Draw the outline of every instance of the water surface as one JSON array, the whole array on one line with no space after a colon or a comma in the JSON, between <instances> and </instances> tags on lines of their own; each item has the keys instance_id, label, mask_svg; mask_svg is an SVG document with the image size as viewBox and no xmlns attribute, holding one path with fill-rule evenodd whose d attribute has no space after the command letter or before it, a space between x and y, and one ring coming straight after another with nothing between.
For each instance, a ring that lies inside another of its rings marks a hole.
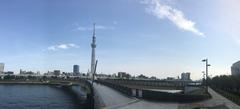
<instances>
[{"instance_id":1,"label":"water surface","mask_svg":"<svg viewBox=\"0 0 240 109\"><path fill-rule=\"evenodd\" d=\"M59 87L44 85L22 85L4 84L0 84L0 103L1 109L74 109L76 108L76 104L74 104L74 102L71 96L69 96L69 94L65 92Z\"/></svg>"}]
</instances>

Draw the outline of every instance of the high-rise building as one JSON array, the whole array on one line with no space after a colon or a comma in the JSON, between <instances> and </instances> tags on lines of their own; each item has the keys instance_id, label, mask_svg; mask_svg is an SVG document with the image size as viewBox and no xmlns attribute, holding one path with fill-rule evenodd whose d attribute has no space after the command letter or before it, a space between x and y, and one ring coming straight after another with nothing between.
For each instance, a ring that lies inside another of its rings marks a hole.
<instances>
[{"instance_id":1,"label":"high-rise building","mask_svg":"<svg viewBox=\"0 0 240 109\"><path fill-rule=\"evenodd\" d=\"M91 68L90 75L91 77L94 73L95 67L96 62L94 61L96 61L95 58L95 53L96 43L95 30L95 24L94 22L93 29L93 33L91 46L92 50L91 59Z\"/></svg>"},{"instance_id":2,"label":"high-rise building","mask_svg":"<svg viewBox=\"0 0 240 109\"><path fill-rule=\"evenodd\" d=\"M124 72L118 72L118 77L120 78L122 78L128 73Z\"/></svg>"},{"instance_id":3,"label":"high-rise building","mask_svg":"<svg viewBox=\"0 0 240 109\"><path fill-rule=\"evenodd\" d=\"M125 72L118 72L118 78L130 78L131 76L131 75Z\"/></svg>"},{"instance_id":4,"label":"high-rise building","mask_svg":"<svg viewBox=\"0 0 240 109\"><path fill-rule=\"evenodd\" d=\"M60 70L54 70L53 74L56 76L59 76L61 74Z\"/></svg>"},{"instance_id":5,"label":"high-rise building","mask_svg":"<svg viewBox=\"0 0 240 109\"><path fill-rule=\"evenodd\" d=\"M4 63L0 63L0 74L3 74L4 72Z\"/></svg>"},{"instance_id":6,"label":"high-rise building","mask_svg":"<svg viewBox=\"0 0 240 109\"><path fill-rule=\"evenodd\" d=\"M75 74L79 74L80 73L79 69L79 65L73 65L73 73Z\"/></svg>"},{"instance_id":7,"label":"high-rise building","mask_svg":"<svg viewBox=\"0 0 240 109\"><path fill-rule=\"evenodd\" d=\"M239 76L240 74L240 61L239 61L235 63L234 63L231 68L231 74L234 76Z\"/></svg>"},{"instance_id":8,"label":"high-rise building","mask_svg":"<svg viewBox=\"0 0 240 109\"><path fill-rule=\"evenodd\" d=\"M181 80L191 80L190 75L190 73L188 72L184 73L182 73L181 76Z\"/></svg>"}]
</instances>

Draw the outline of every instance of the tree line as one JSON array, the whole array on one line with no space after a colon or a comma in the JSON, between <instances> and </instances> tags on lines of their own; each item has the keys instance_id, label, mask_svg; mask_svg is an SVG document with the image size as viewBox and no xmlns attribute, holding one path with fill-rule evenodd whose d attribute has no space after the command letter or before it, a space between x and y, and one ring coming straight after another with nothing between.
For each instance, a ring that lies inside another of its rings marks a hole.
<instances>
[{"instance_id":1,"label":"tree line","mask_svg":"<svg viewBox=\"0 0 240 109\"><path fill-rule=\"evenodd\" d=\"M214 88L220 89L225 91L239 95L240 95L240 76L224 75L220 75L222 76L216 76L208 80L210 80L209 82L211 87L212 86Z\"/></svg>"}]
</instances>

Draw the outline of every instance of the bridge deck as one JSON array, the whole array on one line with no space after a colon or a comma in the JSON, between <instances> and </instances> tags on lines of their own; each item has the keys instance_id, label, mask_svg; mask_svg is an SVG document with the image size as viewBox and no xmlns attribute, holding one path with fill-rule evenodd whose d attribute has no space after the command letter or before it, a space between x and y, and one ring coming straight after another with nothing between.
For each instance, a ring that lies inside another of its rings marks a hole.
<instances>
[{"instance_id":1,"label":"bridge deck","mask_svg":"<svg viewBox=\"0 0 240 109\"><path fill-rule=\"evenodd\" d=\"M102 102L103 103L101 107L103 106L108 109L113 109L119 107L119 106L128 104L136 101L136 99L135 98L131 98L126 96L121 93L110 88L100 84L94 84L95 95L99 97L99 98Z\"/></svg>"},{"instance_id":2,"label":"bridge deck","mask_svg":"<svg viewBox=\"0 0 240 109\"><path fill-rule=\"evenodd\" d=\"M240 109L240 106L239 106L226 98L222 96L213 90L214 89L208 88L209 93L212 95L212 99L207 100L200 102L195 103L181 104L179 105L179 109L192 109L193 107L200 106L214 107L215 106L217 107L225 105L228 108L213 108L216 109Z\"/></svg>"},{"instance_id":3,"label":"bridge deck","mask_svg":"<svg viewBox=\"0 0 240 109\"><path fill-rule=\"evenodd\" d=\"M209 92L212 96L213 97L212 99L199 102L191 103L181 103L183 104L177 103L159 102L147 101L145 100L128 97L119 92L112 89L103 85L98 84L94 84L94 88L96 92L95 94L99 97L103 104L105 109L192 109L195 107L216 107L216 109L240 109L240 107L229 100L220 95L211 89L209 87Z\"/></svg>"}]
</instances>

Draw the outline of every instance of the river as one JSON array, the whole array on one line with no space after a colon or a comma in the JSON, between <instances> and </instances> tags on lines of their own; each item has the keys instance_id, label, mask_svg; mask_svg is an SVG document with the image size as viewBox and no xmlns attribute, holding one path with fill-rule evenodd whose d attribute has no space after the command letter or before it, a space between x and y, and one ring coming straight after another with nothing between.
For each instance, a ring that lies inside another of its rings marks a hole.
<instances>
[{"instance_id":1,"label":"river","mask_svg":"<svg viewBox=\"0 0 240 109\"><path fill-rule=\"evenodd\" d=\"M78 101L77 102L71 95L60 87L53 86L47 85L32 85L28 84L22 85L24 84L19 85L13 84L0 84L0 109L78 109L82 109L80 105L79 107ZM80 92L79 94L80 96L84 96L84 94L80 86L74 86L73 89Z\"/></svg>"}]
</instances>

